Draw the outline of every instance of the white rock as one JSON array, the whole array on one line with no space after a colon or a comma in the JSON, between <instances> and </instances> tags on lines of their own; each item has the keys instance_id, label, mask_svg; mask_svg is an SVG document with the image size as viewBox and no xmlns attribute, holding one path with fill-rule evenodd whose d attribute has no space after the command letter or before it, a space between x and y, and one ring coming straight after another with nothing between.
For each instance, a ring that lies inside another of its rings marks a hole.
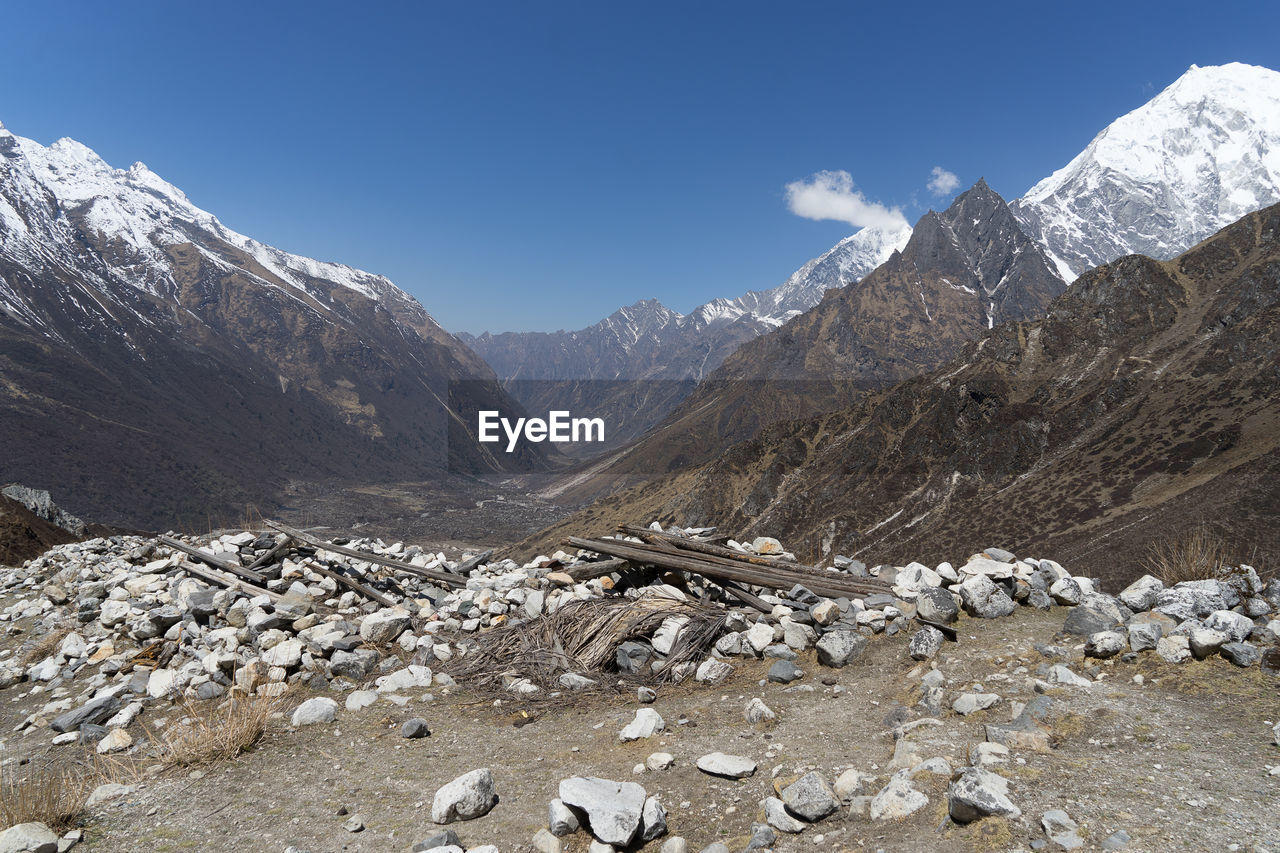
<instances>
[{"instance_id":1,"label":"white rock","mask_svg":"<svg viewBox=\"0 0 1280 853\"><path fill-rule=\"evenodd\" d=\"M629 782L620 782L594 777L572 777L559 783L559 797L565 804L585 811L592 834L600 842L621 846L630 845L639 836L647 796L643 786Z\"/></svg>"},{"instance_id":2,"label":"white rock","mask_svg":"<svg viewBox=\"0 0 1280 853\"><path fill-rule=\"evenodd\" d=\"M458 820L470 820L487 814L498 801L490 768L481 768L462 775L440 788L434 796L432 808L432 821L438 824L446 824Z\"/></svg>"},{"instance_id":3,"label":"white rock","mask_svg":"<svg viewBox=\"0 0 1280 853\"><path fill-rule=\"evenodd\" d=\"M270 666L279 666L287 669L295 667L301 662L302 654L304 647L302 641L295 639L289 639L278 643L267 650L261 656L262 660Z\"/></svg>"},{"instance_id":4,"label":"white rock","mask_svg":"<svg viewBox=\"0 0 1280 853\"><path fill-rule=\"evenodd\" d=\"M43 823L30 822L18 824L0 833L0 853L58 853L58 837Z\"/></svg>"},{"instance_id":5,"label":"white rock","mask_svg":"<svg viewBox=\"0 0 1280 853\"><path fill-rule=\"evenodd\" d=\"M736 779L746 778L754 774L757 767L756 763L747 758L718 752L714 752L701 756L696 763L698 769L708 774Z\"/></svg>"},{"instance_id":6,"label":"white rock","mask_svg":"<svg viewBox=\"0 0 1280 853\"><path fill-rule=\"evenodd\" d=\"M97 743L96 750L98 754L108 754L123 751L133 746L133 738L123 729L117 728L111 730Z\"/></svg>"},{"instance_id":7,"label":"white rock","mask_svg":"<svg viewBox=\"0 0 1280 853\"><path fill-rule=\"evenodd\" d=\"M964 693L953 702L953 710L962 715L966 715L990 708L1000 701L1001 697L997 694L987 693Z\"/></svg>"},{"instance_id":8,"label":"white rock","mask_svg":"<svg viewBox=\"0 0 1280 853\"><path fill-rule=\"evenodd\" d=\"M1056 664L1049 668L1048 679L1049 683L1063 684L1068 686L1085 687L1089 687L1093 682L1075 673L1063 664Z\"/></svg>"},{"instance_id":9,"label":"white rock","mask_svg":"<svg viewBox=\"0 0 1280 853\"><path fill-rule=\"evenodd\" d=\"M362 690L357 690L349 694L344 702L346 711L359 711L374 704L380 696L376 691Z\"/></svg>"},{"instance_id":10,"label":"white rock","mask_svg":"<svg viewBox=\"0 0 1280 853\"><path fill-rule=\"evenodd\" d=\"M338 705L336 701L327 697L316 697L303 702L294 712L291 719L292 726L299 726L330 723L335 722Z\"/></svg>"},{"instance_id":11,"label":"white rock","mask_svg":"<svg viewBox=\"0 0 1280 853\"><path fill-rule=\"evenodd\" d=\"M721 683L731 675L734 669L732 665L714 658L707 658L698 666L694 680L700 683L715 684Z\"/></svg>"},{"instance_id":12,"label":"white rock","mask_svg":"<svg viewBox=\"0 0 1280 853\"><path fill-rule=\"evenodd\" d=\"M927 805L928 799L926 795L914 789L909 779L902 775L895 774L888 783L872 800L870 806L870 815L873 820L893 820L907 817Z\"/></svg>"},{"instance_id":13,"label":"white rock","mask_svg":"<svg viewBox=\"0 0 1280 853\"><path fill-rule=\"evenodd\" d=\"M835 781L833 788L836 794L842 801L847 802L853 797L864 793L864 788L874 781L875 777L856 769L852 768L843 772Z\"/></svg>"},{"instance_id":14,"label":"white rock","mask_svg":"<svg viewBox=\"0 0 1280 853\"><path fill-rule=\"evenodd\" d=\"M375 681L378 693L392 693L422 688L429 688L432 683L432 672L430 668L418 665L411 665L406 668L398 670L388 675L379 677Z\"/></svg>"},{"instance_id":15,"label":"white rock","mask_svg":"<svg viewBox=\"0 0 1280 853\"><path fill-rule=\"evenodd\" d=\"M757 622L748 629L745 634L746 641L755 652L760 653L769 645L773 643L775 635L773 627L765 623Z\"/></svg>"},{"instance_id":16,"label":"white rock","mask_svg":"<svg viewBox=\"0 0 1280 853\"><path fill-rule=\"evenodd\" d=\"M634 720L619 733L619 741L628 742L649 737L665 728L665 723L661 716L651 708L646 707L637 710Z\"/></svg>"},{"instance_id":17,"label":"white rock","mask_svg":"<svg viewBox=\"0 0 1280 853\"><path fill-rule=\"evenodd\" d=\"M122 796L127 796L135 791L137 787L114 783L103 783L94 789L86 801L86 808L94 808L104 803Z\"/></svg>"},{"instance_id":18,"label":"white rock","mask_svg":"<svg viewBox=\"0 0 1280 853\"><path fill-rule=\"evenodd\" d=\"M754 725L766 721L771 721L776 719L776 713L771 709L759 698L752 698L748 703L744 712L744 719L750 724Z\"/></svg>"},{"instance_id":19,"label":"white rock","mask_svg":"<svg viewBox=\"0 0 1280 853\"><path fill-rule=\"evenodd\" d=\"M680 633L689 622L689 616L672 616L663 621L653 636L652 641L652 646L657 653L664 656L669 655L677 642Z\"/></svg>"}]
</instances>

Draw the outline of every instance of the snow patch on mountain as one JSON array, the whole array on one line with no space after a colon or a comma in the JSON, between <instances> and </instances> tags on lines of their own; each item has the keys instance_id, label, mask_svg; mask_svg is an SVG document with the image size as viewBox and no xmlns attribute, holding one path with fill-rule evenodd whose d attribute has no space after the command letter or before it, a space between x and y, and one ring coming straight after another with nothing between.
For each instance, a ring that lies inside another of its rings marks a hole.
<instances>
[{"instance_id":1,"label":"snow patch on mountain","mask_svg":"<svg viewBox=\"0 0 1280 853\"><path fill-rule=\"evenodd\" d=\"M1263 67L1234 63L1221 66L1193 67L1149 102L1107 126L1074 160L1037 184L1010 206L1030 234L1042 245L1068 282L1085 270L1129 253L1140 253L1165 260L1179 254L1245 214L1280 200L1280 73Z\"/></svg>"},{"instance_id":2,"label":"snow patch on mountain","mask_svg":"<svg viewBox=\"0 0 1280 853\"><path fill-rule=\"evenodd\" d=\"M214 216L191 203L185 193L138 161L127 170L113 168L89 147L66 137L48 146L13 134L0 125L0 251L25 262L40 259L73 267L79 254L67 212L77 212L79 223L128 257L104 271L135 288L162 298L174 291L166 249L177 244L194 243L208 259L226 268L241 266L204 246L209 236L249 255L268 274L309 297L308 304L324 309L329 299L324 288L310 285L313 279L331 283L410 312L418 319L435 324L418 302L385 278L341 264L321 261L282 251L227 228ZM259 275L263 283L275 287L279 284ZM21 308L12 305L14 315L23 316Z\"/></svg>"}]
</instances>

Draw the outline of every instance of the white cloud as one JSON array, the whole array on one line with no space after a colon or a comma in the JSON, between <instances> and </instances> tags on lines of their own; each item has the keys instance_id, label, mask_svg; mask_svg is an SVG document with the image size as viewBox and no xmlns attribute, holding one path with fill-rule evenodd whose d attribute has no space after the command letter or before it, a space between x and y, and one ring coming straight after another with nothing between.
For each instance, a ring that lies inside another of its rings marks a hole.
<instances>
[{"instance_id":1,"label":"white cloud","mask_svg":"<svg viewBox=\"0 0 1280 853\"><path fill-rule=\"evenodd\" d=\"M928 189L936 195L942 196L952 193L960 186L958 175L939 166L935 166L932 170L932 176L927 185Z\"/></svg>"},{"instance_id":2,"label":"white cloud","mask_svg":"<svg viewBox=\"0 0 1280 853\"><path fill-rule=\"evenodd\" d=\"M793 214L813 220L832 220L845 222L857 228L869 227L887 230L899 229L909 225L899 208L892 208L867 200L860 191L855 191L851 175L845 171L824 171L813 174L809 179L786 184L788 207Z\"/></svg>"}]
</instances>

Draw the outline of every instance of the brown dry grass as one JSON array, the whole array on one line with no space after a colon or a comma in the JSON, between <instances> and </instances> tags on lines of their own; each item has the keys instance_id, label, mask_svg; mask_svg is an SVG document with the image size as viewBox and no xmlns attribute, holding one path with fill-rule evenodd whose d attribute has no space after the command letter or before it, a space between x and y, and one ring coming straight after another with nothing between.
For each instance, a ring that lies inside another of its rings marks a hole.
<instances>
[{"instance_id":1,"label":"brown dry grass","mask_svg":"<svg viewBox=\"0 0 1280 853\"><path fill-rule=\"evenodd\" d=\"M72 626L69 622L56 625L41 636L25 653L23 657L23 666L31 666L44 660L55 653L64 639L72 632Z\"/></svg>"},{"instance_id":2,"label":"brown dry grass","mask_svg":"<svg viewBox=\"0 0 1280 853\"><path fill-rule=\"evenodd\" d=\"M272 715L286 706L290 695L287 691L284 695L276 697L257 695L250 697L234 697L213 711L202 711L189 701L185 704L190 720L185 726L180 723L151 736L159 748L161 760L167 765L186 766L202 765L236 757L249 749L260 740Z\"/></svg>"},{"instance_id":3,"label":"brown dry grass","mask_svg":"<svg viewBox=\"0 0 1280 853\"><path fill-rule=\"evenodd\" d=\"M92 789L90 777L85 773L68 768L35 768L29 765L24 776L12 776L7 768L0 764L0 819L5 827L28 822L44 823L57 833L61 833L78 825L88 796Z\"/></svg>"},{"instance_id":4,"label":"brown dry grass","mask_svg":"<svg viewBox=\"0 0 1280 853\"><path fill-rule=\"evenodd\" d=\"M1186 581L1217 579L1223 577L1230 567L1225 545L1220 538L1204 527L1198 527L1156 543L1150 549L1145 564L1149 573L1158 578L1167 586Z\"/></svg>"}]
</instances>

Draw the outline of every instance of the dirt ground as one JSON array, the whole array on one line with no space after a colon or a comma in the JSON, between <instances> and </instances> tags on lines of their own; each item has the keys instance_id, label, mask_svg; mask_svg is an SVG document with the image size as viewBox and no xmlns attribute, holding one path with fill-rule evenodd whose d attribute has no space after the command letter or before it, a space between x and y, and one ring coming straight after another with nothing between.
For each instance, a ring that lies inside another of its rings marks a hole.
<instances>
[{"instance_id":1,"label":"dirt ground","mask_svg":"<svg viewBox=\"0 0 1280 853\"><path fill-rule=\"evenodd\" d=\"M761 684L767 662L745 662L722 686L660 686L655 706L668 728L652 738L622 745L617 734L640 706L632 692L586 697L552 707L478 699L463 689L424 703L419 690L403 708L384 700L358 713L341 710L336 724L291 730L286 717L274 721L259 745L239 758L196 770L173 768L155 774L154 761L140 757L121 781L138 783L136 793L95 810L86 825L82 849L96 851L282 851L291 844L304 851L404 851L434 828L429 813L436 788L477 767L491 767L501 801L487 816L452 826L468 847L492 842L504 851L529 850L560 780L578 774L638 782L665 803L671 835L683 835L695 851L716 840L742 850L774 782L817 768L833 780L848 767L875 774L883 785L894 746L891 726L923 714L913 706L921 666L908 660L905 635L875 637L864 656L841 671L820 667L809 653L798 660L806 676L795 685ZM1010 779L1010 796L1024 816L959 826L946 819L945 778L918 781L930 804L904 821L875 822L839 812L796 836L780 835L775 850L1023 850L1042 837L1040 814L1055 807L1069 812L1092 848L1120 828L1132 835L1128 851L1280 850L1280 777L1267 774L1280 757L1269 730L1280 714L1280 679L1257 668L1241 670L1220 659L1169 667L1147 655L1134 664L1100 664L1106 678L1087 688L1053 688L1053 749L1046 753L1014 750L1010 763L993 768ZM945 709L940 727L922 726L909 735L924 757L942 756L959 769L972 745L984 739L982 724L1010 720L1012 702L1034 697L1029 679L1046 660L1033 646L1052 639L1066 612L1034 613L1024 609L1008 620L962 620L959 644L947 644L937 663L948 677L946 702L975 685L1005 697L995 708L963 718ZM693 764L700 755L716 750L751 757L760 767L750 779L734 781L704 775ZM51 747L49 730L7 735L6 752L62 761L81 759L78 747ZM0 726L8 733L37 703L22 683L0 693ZM757 695L779 714L777 723L753 729L742 720L746 702ZM674 768L634 774L633 767L657 750L674 754ZM431 737L405 741L398 724L416 715L429 720ZM581 832L565 840L568 853L585 852L590 840ZM364 832L346 832L344 809L364 818ZM148 709L140 722L181 715ZM1076 647L1070 664L1077 672L1087 669ZM135 741L147 739L135 722Z\"/></svg>"}]
</instances>

